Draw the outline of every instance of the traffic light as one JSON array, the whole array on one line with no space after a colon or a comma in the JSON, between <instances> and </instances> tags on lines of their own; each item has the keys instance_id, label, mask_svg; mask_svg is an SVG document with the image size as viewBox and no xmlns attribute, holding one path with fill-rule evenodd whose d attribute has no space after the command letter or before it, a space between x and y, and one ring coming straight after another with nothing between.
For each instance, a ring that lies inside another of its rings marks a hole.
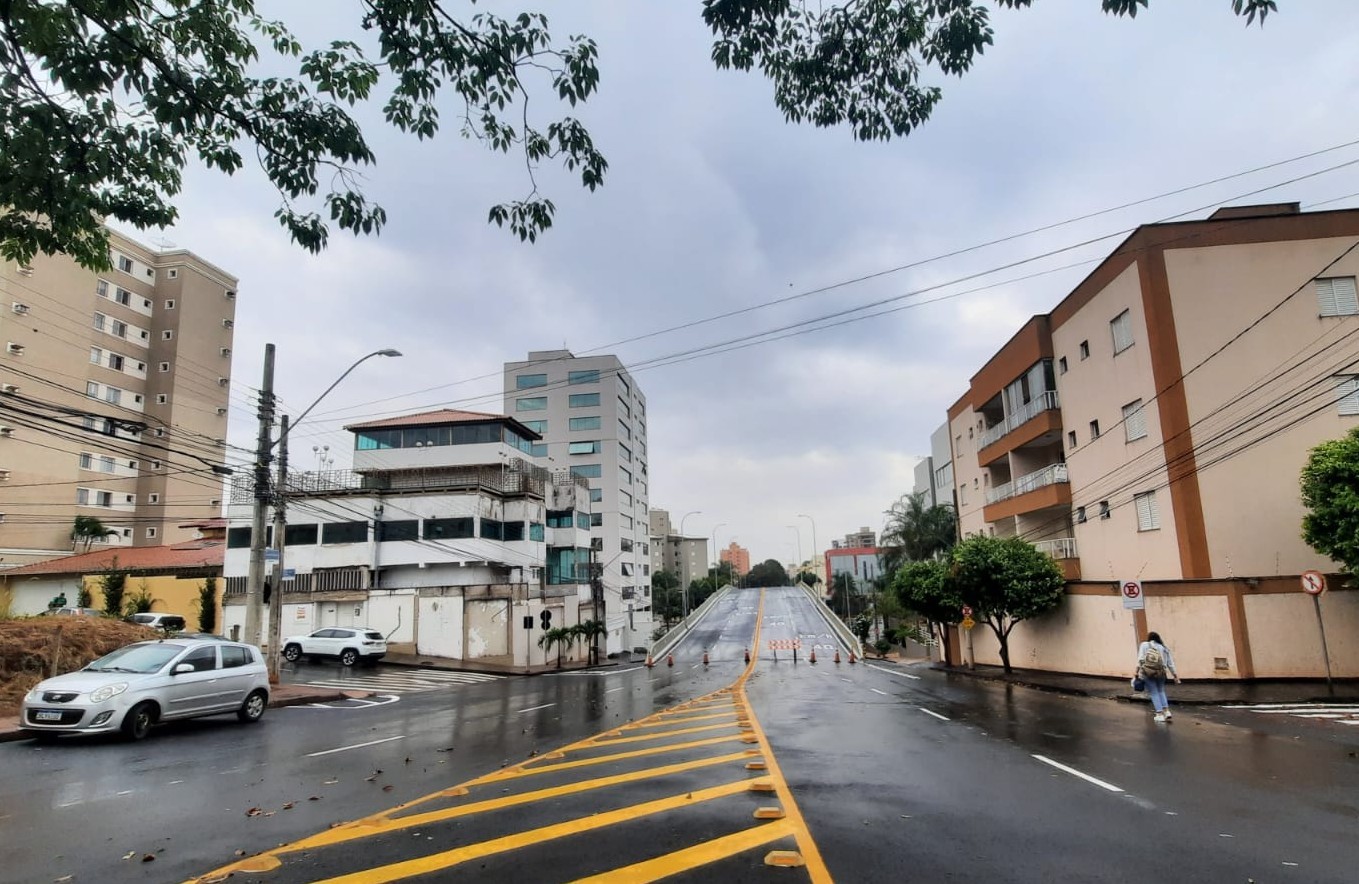
<instances>
[{"instance_id":1,"label":"traffic light","mask_svg":"<svg viewBox=\"0 0 1359 884\"><path fill-rule=\"evenodd\" d=\"M547 630L551 628L551 623L552 615L550 609L543 609L540 613L541 626L543 630Z\"/></svg>"}]
</instances>

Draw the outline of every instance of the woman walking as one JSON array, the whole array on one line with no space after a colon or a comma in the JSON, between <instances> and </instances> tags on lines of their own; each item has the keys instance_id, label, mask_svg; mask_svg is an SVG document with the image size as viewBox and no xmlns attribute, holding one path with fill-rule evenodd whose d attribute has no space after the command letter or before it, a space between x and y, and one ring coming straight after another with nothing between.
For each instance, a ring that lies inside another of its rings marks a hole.
<instances>
[{"instance_id":1,"label":"woman walking","mask_svg":"<svg viewBox=\"0 0 1359 884\"><path fill-rule=\"evenodd\" d=\"M1176 672L1171 654L1156 631L1150 631L1147 636L1147 640L1141 643L1138 650L1137 667L1135 675L1144 681L1154 708L1154 720L1158 722L1171 722L1172 718L1165 690L1167 676L1174 678L1176 684L1180 683L1180 679Z\"/></svg>"}]
</instances>

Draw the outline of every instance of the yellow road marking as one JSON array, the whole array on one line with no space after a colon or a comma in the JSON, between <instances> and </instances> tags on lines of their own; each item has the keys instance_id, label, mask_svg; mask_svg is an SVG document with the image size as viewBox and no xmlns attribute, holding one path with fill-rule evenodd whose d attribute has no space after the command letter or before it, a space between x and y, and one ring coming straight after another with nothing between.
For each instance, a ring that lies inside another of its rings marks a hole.
<instances>
[{"instance_id":1,"label":"yellow road marking","mask_svg":"<svg viewBox=\"0 0 1359 884\"><path fill-rule=\"evenodd\" d=\"M632 884L659 880L684 871L724 859L794 834L794 827L785 820L754 827L729 835L710 840L678 851L615 870L579 880L574 884Z\"/></svg>"},{"instance_id":2,"label":"yellow road marking","mask_svg":"<svg viewBox=\"0 0 1359 884\"><path fill-rule=\"evenodd\" d=\"M680 735L724 729L729 729L739 727L735 722L690 727L634 736L605 739L600 740L587 748L603 747L612 745L654 740Z\"/></svg>"},{"instance_id":3,"label":"yellow road marking","mask_svg":"<svg viewBox=\"0 0 1359 884\"><path fill-rule=\"evenodd\" d=\"M409 877L443 870L464 862L589 831L694 804L744 792L747 786L746 779L726 784L584 817L473 844L414 859L327 879L315 884L383 884Z\"/></svg>"},{"instance_id":4,"label":"yellow road marking","mask_svg":"<svg viewBox=\"0 0 1359 884\"><path fill-rule=\"evenodd\" d=\"M622 774L588 780L431 811L400 816L377 815L316 834L272 851L279 854L328 846L408 828L417 827L576 793L667 776L673 774L738 761L746 757L743 751L726 755L689 761Z\"/></svg>"},{"instance_id":5,"label":"yellow road marking","mask_svg":"<svg viewBox=\"0 0 1359 884\"><path fill-rule=\"evenodd\" d=\"M617 753L538 767L526 767L510 772L504 772L496 778L497 782L531 775L605 763L619 760L642 757L685 749L736 741L746 739L735 735L728 735L638 750Z\"/></svg>"},{"instance_id":6,"label":"yellow road marking","mask_svg":"<svg viewBox=\"0 0 1359 884\"><path fill-rule=\"evenodd\" d=\"M683 722L718 719L723 718L736 718L738 714L733 708L732 711L713 713L709 712L704 714L677 716L668 716L656 721L644 720L624 726L616 730L633 730L670 725L677 722Z\"/></svg>"}]
</instances>

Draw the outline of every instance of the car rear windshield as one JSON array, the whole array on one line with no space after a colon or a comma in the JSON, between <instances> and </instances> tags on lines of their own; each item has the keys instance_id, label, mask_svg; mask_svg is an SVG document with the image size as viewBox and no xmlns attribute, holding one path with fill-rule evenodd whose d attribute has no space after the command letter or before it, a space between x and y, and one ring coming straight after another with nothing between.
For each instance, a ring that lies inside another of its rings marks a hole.
<instances>
[{"instance_id":1,"label":"car rear windshield","mask_svg":"<svg viewBox=\"0 0 1359 884\"><path fill-rule=\"evenodd\" d=\"M186 624L184 618L176 615L172 615L161 618L160 624L164 629L178 630L182 630Z\"/></svg>"},{"instance_id":2,"label":"car rear windshield","mask_svg":"<svg viewBox=\"0 0 1359 884\"><path fill-rule=\"evenodd\" d=\"M154 623L156 619L156 615L152 614L134 614L131 619L133 622L141 624L147 624Z\"/></svg>"},{"instance_id":3,"label":"car rear windshield","mask_svg":"<svg viewBox=\"0 0 1359 884\"><path fill-rule=\"evenodd\" d=\"M380 632L374 631L366 631L365 634L366 638L372 640L382 640L383 636Z\"/></svg>"},{"instance_id":4,"label":"car rear windshield","mask_svg":"<svg viewBox=\"0 0 1359 884\"><path fill-rule=\"evenodd\" d=\"M85 668L94 671L116 671L138 673L152 673L159 670L184 650L184 646L179 644L155 643L153 644L135 644L119 649L92 662Z\"/></svg>"}]
</instances>

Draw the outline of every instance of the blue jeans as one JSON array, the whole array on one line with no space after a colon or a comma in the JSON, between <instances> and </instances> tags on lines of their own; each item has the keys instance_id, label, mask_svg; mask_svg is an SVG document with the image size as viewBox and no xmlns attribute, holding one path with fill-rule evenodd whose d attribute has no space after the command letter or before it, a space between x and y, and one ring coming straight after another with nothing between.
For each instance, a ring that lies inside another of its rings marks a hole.
<instances>
[{"instance_id":1,"label":"blue jeans","mask_svg":"<svg viewBox=\"0 0 1359 884\"><path fill-rule=\"evenodd\" d=\"M1145 685L1155 711L1159 713L1168 710L1168 702L1165 690L1166 680L1162 678L1150 678L1144 676Z\"/></svg>"}]
</instances>

